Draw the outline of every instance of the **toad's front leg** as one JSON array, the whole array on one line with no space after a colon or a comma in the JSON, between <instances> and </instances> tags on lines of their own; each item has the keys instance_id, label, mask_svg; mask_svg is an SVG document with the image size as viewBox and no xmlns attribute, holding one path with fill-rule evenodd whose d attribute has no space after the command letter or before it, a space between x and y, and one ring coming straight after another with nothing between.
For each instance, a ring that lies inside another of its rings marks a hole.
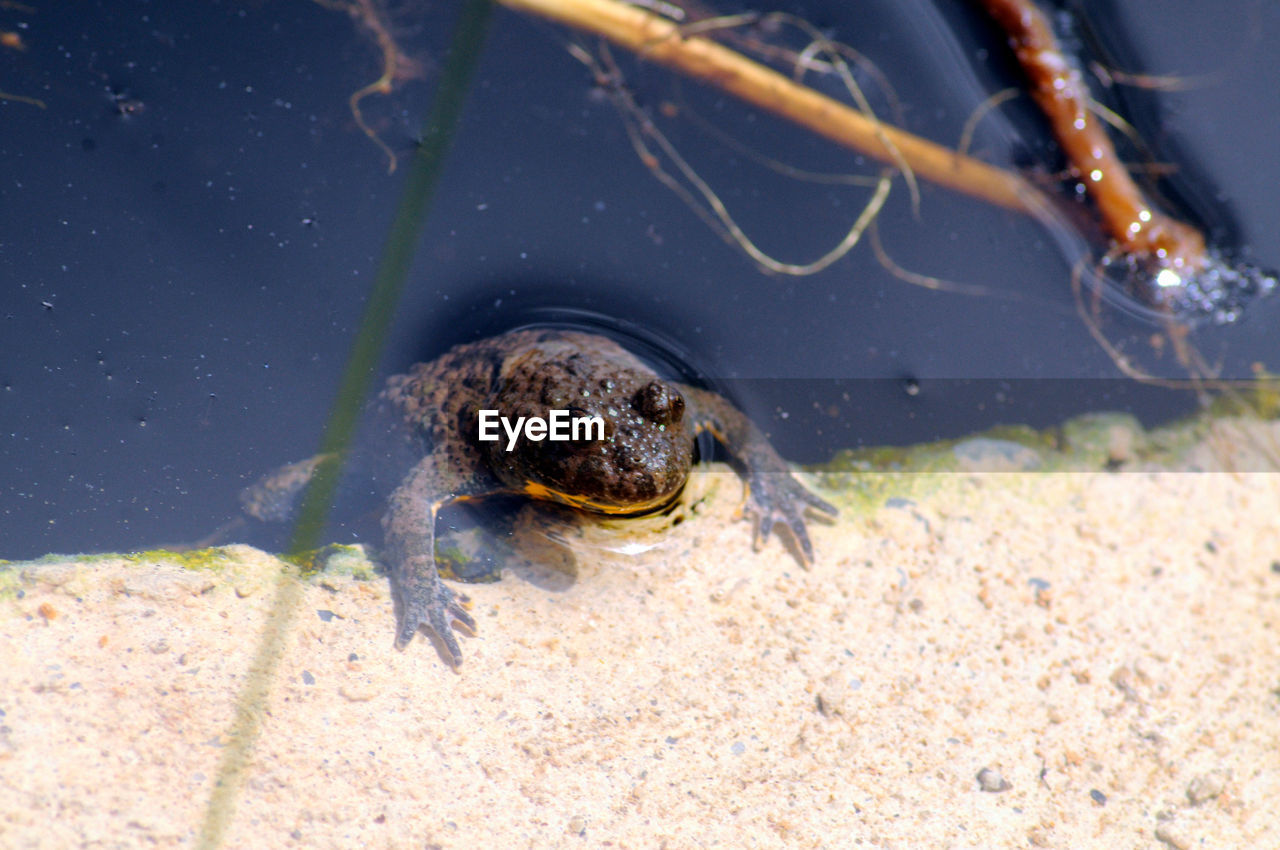
<instances>
[{"instance_id":1,"label":"toad's front leg","mask_svg":"<svg viewBox=\"0 0 1280 850\"><path fill-rule=\"evenodd\" d=\"M746 483L751 508L756 515L755 542L759 546L778 523L785 526L794 538L802 565L807 566L813 562L814 554L804 521L804 514L808 508L833 517L838 513L836 508L809 491L793 474L791 469L749 419L721 396L702 389L682 385L680 389L690 410L691 423L695 432L708 431L724 446L739 464Z\"/></svg>"},{"instance_id":2,"label":"toad's front leg","mask_svg":"<svg viewBox=\"0 0 1280 850\"><path fill-rule=\"evenodd\" d=\"M462 663L462 654L454 633L454 624L461 624L470 635L476 633L476 623L464 606L469 599L443 583L436 566L434 548L436 516L440 508L447 503L492 493L501 488L485 473L478 470L470 472L459 470L449 453L437 451L421 460L392 494L383 523L385 539L385 556L390 564L393 583L401 608L395 644L400 650L408 645L422 625L429 627L443 645L449 663L456 668Z\"/></svg>"}]
</instances>

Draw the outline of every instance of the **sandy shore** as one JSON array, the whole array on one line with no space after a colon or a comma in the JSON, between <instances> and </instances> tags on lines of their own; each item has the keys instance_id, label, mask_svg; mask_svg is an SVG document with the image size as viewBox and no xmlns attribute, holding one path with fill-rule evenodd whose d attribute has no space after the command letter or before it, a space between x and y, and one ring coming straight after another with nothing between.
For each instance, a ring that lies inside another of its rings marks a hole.
<instances>
[{"instance_id":1,"label":"sandy shore","mask_svg":"<svg viewBox=\"0 0 1280 850\"><path fill-rule=\"evenodd\" d=\"M776 538L753 552L736 477L721 468L697 476L682 521L619 553L617 531L592 527L571 534L576 575L511 574L499 583L467 586L480 634L463 640L464 668L452 673L427 639L393 651L393 609L386 578L344 568L303 579L272 556L239 546L192 555L49 559L0 569L0 847L198 847L201 836L221 835L227 847L613 847L622 848L761 847L1280 847L1280 478L1264 473L1144 471L1126 459L1121 472L944 473L883 479L870 505L855 473L811 477L817 488L845 508L837 524L810 524L819 562L805 571Z\"/></svg>"}]
</instances>

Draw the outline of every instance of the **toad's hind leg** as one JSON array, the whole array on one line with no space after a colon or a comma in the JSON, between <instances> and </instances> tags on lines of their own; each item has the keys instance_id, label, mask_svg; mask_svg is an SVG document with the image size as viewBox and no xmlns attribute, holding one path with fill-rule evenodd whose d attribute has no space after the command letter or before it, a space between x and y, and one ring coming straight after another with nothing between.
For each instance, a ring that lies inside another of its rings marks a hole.
<instances>
[{"instance_id":1,"label":"toad's hind leg","mask_svg":"<svg viewBox=\"0 0 1280 850\"><path fill-rule=\"evenodd\" d=\"M436 568L434 546L436 517L440 508L447 503L496 492L501 488L488 474L474 467L468 472L463 472L449 452L437 451L421 460L393 493L383 521L386 553L401 609L395 644L401 650L410 643L421 626L428 626L444 646L450 664L456 668L462 661L462 654L453 630L454 623L460 624L471 634L476 633L476 623L464 607L469 598L444 584Z\"/></svg>"}]
</instances>

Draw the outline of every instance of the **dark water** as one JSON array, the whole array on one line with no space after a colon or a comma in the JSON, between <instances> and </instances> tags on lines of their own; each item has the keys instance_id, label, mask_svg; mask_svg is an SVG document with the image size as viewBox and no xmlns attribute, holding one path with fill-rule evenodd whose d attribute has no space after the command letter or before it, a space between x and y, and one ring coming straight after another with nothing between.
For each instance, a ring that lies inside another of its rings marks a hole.
<instances>
[{"instance_id":1,"label":"dark water","mask_svg":"<svg viewBox=\"0 0 1280 850\"><path fill-rule=\"evenodd\" d=\"M0 30L20 33L27 50L0 50L0 91L41 99L46 107L0 100L0 557L136 548L198 538L236 513L236 492L270 468L316 451L405 179L353 123L346 98L377 75L375 54L348 17L304 2L238 4L125 1L0 10ZM1046 425L1090 409L1132 409L1150 423L1192 408L1187 394L1141 387L1123 378L1080 321L1067 284L1070 263L1038 224L925 184L919 219L896 190L880 221L887 249L901 266L1007 294L980 296L925 291L890 276L864 245L823 273L800 280L768 276L714 235L636 160L614 107L598 95L557 28L496 10L461 125L417 247L416 260L380 361L385 375L463 340L526 323L542 308L569 308L625 318L671 341L712 379L727 383L790 459L819 462L840 447L933 439L1015 421ZM1267 266L1279 266L1274 133L1280 12L1271 2L1091 4L1103 43L1127 68L1196 79L1188 91L1130 93L1125 104L1150 140L1184 167L1183 193L1200 216ZM998 41L965 4L805 4L793 9L870 56L899 90L907 129L951 143L980 99L1014 81ZM838 241L866 198L866 190L810 185L771 173L682 119L661 124L760 244L786 261L810 261ZM769 155L815 170L849 170L852 156L723 98L624 60L629 83L646 109L680 103ZM454 23L453 3L398 6L396 35L423 75L365 108L390 147L407 157L430 105ZM1256 360L1277 369L1276 304L1262 302L1237 326L1198 333L1197 345L1234 375ZM976 145L991 160L1025 166L1049 156L1033 116L1010 109L1020 141L985 123ZM1154 328L1113 315L1107 332L1143 353ZM1152 367L1176 374L1167 356Z\"/></svg>"}]
</instances>

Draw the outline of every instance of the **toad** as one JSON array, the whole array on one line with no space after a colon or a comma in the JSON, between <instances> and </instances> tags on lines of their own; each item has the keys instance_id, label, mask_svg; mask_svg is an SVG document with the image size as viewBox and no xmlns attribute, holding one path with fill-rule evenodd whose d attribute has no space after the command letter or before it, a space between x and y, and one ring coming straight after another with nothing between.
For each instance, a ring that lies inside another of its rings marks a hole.
<instances>
[{"instance_id":1,"label":"toad","mask_svg":"<svg viewBox=\"0 0 1280 850\"><path fill-rule=\"evenodd\" d=\"M424 625L436 634L455 668L463 659L453 628L457 623L473 634L477 625L464 606L469 599L442 582L435 563L436 514L445 504L500 494L519 494L597 513L632 515L662 509L679 496L692 467L696 435L708 431L733 457L745 481L757 542L765 540L776 523L784 524L794 539L797 557L807 566L814 556L802 516L808 507L833 516L837 510L801 486L787 465L745 415L714 392L666 380L608 337L570 330L538 329L515 331L457 347L390 380L382 395L396 416L430 444L427 451L392 493L383 521L386 557L402 610L395 643L402 650Z\"/></svg>"}]
</instances>

